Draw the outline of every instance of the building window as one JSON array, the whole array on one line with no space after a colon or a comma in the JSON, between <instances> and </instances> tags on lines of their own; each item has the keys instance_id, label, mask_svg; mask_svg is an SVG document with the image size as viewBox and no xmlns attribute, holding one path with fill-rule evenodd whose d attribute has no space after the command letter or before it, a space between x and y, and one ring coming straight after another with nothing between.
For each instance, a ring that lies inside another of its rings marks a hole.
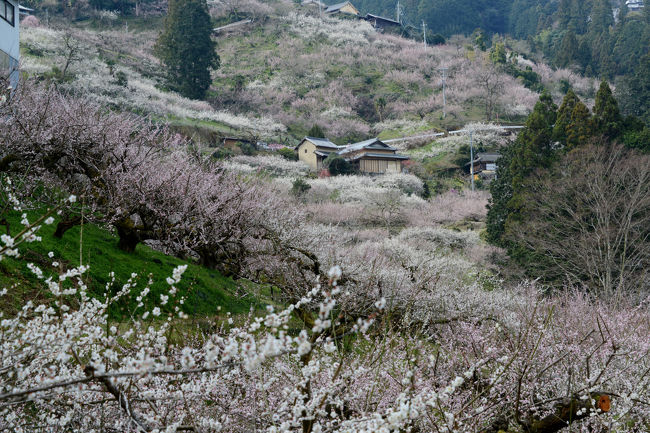
<instances>
[{"instance_id":1,"label":"building window","mask_svg":"<svg viewBox=\"0 0 650 433\"><path fill-rule=\"evenodd\" d=\"M0 18L1 18L8 22L11 26L15 26L15 9L13 5L6 0L0 0Z\"/></svg>"},{"instance_id":2,"label":"building window","mask_svg":"<svg viewBox=\"0 0 650 433\"><path fill-rule=\"evenodd\" d=\"M306 154L307 153L307 149L304 149L304 153Z\"/></svg>"}]
</instances>

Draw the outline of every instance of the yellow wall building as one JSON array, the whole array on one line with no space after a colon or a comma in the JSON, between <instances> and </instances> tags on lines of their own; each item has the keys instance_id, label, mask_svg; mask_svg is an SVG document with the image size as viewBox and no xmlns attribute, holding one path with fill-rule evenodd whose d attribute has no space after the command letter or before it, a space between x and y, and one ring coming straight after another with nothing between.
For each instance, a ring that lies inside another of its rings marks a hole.
<instances>
[{"instance_id":1,"label":"yellow wall building","mask_svg":"<svg viewBox=\"0 0 650 433\"><path fill-rule=\"evenodd\" d=\"M382 142L377 138L345 146L338 146L326 139L307 137L295 148L298 155L299 160L303 161L315 170L323 169L323 162L330 154L335 153L350 162L360 173L369 174L400 173L402 169L402 162L409 159L408 156L398 154L396 149Z\"/></svg>"}]
</instances>

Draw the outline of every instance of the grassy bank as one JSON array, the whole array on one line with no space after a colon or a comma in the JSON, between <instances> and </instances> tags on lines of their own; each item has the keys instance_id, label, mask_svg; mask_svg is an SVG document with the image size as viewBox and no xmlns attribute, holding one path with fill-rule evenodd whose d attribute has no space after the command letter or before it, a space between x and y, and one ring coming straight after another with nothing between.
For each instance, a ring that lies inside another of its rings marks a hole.
<instances>
[{"instance_id":1,"label":"grassy bank","mask_svg":"<svg viewBox=\"0 0 650 433\"><path fill-rule=\"evenodd\" d=\"M196 316L214 315L218 309L236 314L248 311L252 305L257 305L258 301L248 294L253 287L250 283L234 280L225 277L218 272L156 251L143 244L138 245L134 253L127 253L117 248L117 237L105 228L89 224L72 228L60 239L53 237L56 222L49 226L43 226L39 233L43 241L30 244L23 244L19 247L22 256L42 269L45 275L54 275L82 264L90 267L83 279L93 296L103 297L105 293L114 294L135 274L136 293L146 286L150 276L153 282L150 286L150 293L145 299L145 303L151 305L160 301L160 295L168 292L169 286L164 279L179 265L189 265L178 287L178 295L186 298L181 308L188 314ZM48 297L45 287L28 268L26 261L6 258L0 261L0 288L7 288L8 293L0 305L0 309L7 312L14 311L30 299ZM137 302L133 299L126 299L118 304L112 313L117 316L125 316L136 307ZM18 231L21 216L13 214L7 218L13 233ZM52 259L47 255L53 253Z\"/></svg>"}]
</instances>

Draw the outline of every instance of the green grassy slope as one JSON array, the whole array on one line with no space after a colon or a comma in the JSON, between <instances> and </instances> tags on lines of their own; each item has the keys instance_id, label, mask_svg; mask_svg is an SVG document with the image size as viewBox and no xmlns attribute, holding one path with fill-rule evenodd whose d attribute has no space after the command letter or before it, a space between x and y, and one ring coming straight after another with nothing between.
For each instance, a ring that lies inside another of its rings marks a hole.
<instances>
[{"instance_id":1,"label":"green grassy slope","mask_svg":"<svg viewBox=\"0 0 650 433\"><path fill-rule=\"evenodd\" d=\"M181 282L178 286L179 295L187 297L182 309L188 314L198 316L214 315L218 308L234 313L243 313L258 301L247 294L246 282L236 281L225 277L218 272L166 255L140 244L132 255L117 249L117 238L108 230L92 225L70 229L61 240L52 236L56 224L42 227L39 233L43 241L29 244L22 244L20 248L22 259L4 258L0 263L0 288L8 288L8 296L4 297L0 309L8 312L13 311L29 299L48 297L43 286L26 266L29 261L39 266L47 276L78 266L81 258L83 264L90 267L83 280L94 296L103 296L111 279L110 272L114 272L115 282L109 289L109 293L117 293L132 274L136 272L137 292L144 288L150 275L153 281L151 292L147 297L149 306L159 302L161 294L166 293L169 288L165 280L178 265L189 264ZM123 316L134 309L136 303L133 299L121 303L113 312L117 316ZM19 215L12 215L8 218L14 233L19 226ZM48 257L49 251L54 253L53 259ZM58 263L57 267L52 267L52 262Z\"/></svg>"}]
</instances>

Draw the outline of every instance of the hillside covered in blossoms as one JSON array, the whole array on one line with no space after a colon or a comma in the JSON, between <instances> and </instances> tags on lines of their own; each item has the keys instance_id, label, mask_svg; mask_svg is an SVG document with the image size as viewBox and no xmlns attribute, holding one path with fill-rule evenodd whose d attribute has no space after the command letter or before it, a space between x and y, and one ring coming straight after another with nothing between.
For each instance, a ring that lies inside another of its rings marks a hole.
<instances>
[{"instance_id":1,"label":"hillside covered in blossoms","mask_svg":"<svg viewBox=\"0 0 650 433\"><path fill-rule=\"evenodd\" d=\"M352 3L276 0L73 0L31 0L20 8L14 0L0 0L0 33L18 36L19 43L0 67L0 110L0 432L524 433L593 432L641 433L650 430L650 133L646 121L621 109L616 83L545 63L545 55L509 35L432 33L425 42L409 27L384 16L360 14ZM442 6L421 1L419 12L429 17ZM645 89L648 76L634 84Z\"/></svg>"},{"instance_id":2,"label":"hillside covered in blossoms","mask_svg":"<svg viewBox=\"0 0 650 433\"><path fill-rule=\"evenodd\" d=\"M61 71L68 62L71 46L75 48L63 85L67 89L84 94L100 103L176 121L182 119L226 131L233 129L267 139L299 139L316 123L333 139L352 141L389 131L408 133L461 126L468 121L491 120L519 123L530 113L538 95L522 79L500 70L466 37L451 38L447 44L425 47L421 42L379 31L364 21L328 16L320 19L314 7L298 7L287 2L225 4L211 3L213 16L222 21L252 16L253 23L219 33L216 39L222 66L216 71L212 88L204 102L188 100L159 90L164 76L153 53L153 46L159 31L153 23L160 22L160 17L152 17L145 26L139 22L124 24L117 15L98 18L95 25L81 24L65 30L44 26L23 28L23 69L30 73L50 73L53 69ZM517 70L533 72L535 79L561 97L560 81L565 80L585 98L593 100L597 84L566 70L554 71L543 63L530 61L512 51L512 61ZM446 116L443 120L442 68L446 68ZM486 115L486 103L494 106ZM239 15L232 19L233 7Z\"/></svg>"}]
</instances>

